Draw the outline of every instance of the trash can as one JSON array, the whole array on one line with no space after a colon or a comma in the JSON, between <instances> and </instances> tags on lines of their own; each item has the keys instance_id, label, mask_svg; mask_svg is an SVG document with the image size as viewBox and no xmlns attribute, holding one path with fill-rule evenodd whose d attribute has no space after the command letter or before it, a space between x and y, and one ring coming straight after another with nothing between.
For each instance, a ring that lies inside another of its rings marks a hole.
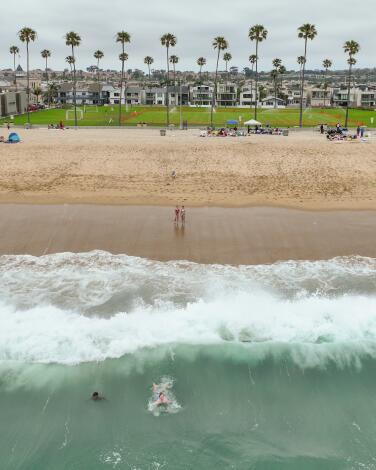
<instances>
[{"instance_id":1,"label":"trash can","mask_svg":"<svg viewBox=\"0 0 376 470\"><path fill-rule=\"evenodd\" d=\"M289 134L289 130L285 129L284 131L283 129L283 136L288 136Z\"/></svg>"},{"instance_id":2,"label":"trash can","mask_svg":"<svg viewBox=\"0 0 376 470\"><path fill-rule=\"evenodd\" d=\"M166 130L165 129L161 129L160 132L160 136L166 136Z\"/></svg>"}]
</instances>

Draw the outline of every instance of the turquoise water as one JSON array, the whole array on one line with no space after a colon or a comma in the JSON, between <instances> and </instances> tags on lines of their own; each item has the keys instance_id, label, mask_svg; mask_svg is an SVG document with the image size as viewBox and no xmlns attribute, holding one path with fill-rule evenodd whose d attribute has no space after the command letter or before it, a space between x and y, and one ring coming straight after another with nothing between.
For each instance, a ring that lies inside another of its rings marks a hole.
<instances>
[{"instance_id":1,"label":"turquoise water","mask_svg":"<svg viewBox=\"0 0 376 470\"><path fill-rule=\"evenodd\" d=\"M16 256L0 257L0 443L1 469L277 469L376 469L376 260L354 257L321 262L294 262L252 267L205 266L188 263L161 263L98 252L77 255L67 254L37 258ZM152 413L148 408L153 396L150 384L171 381L177 407L173 412ZM93 391L104 393L106 400L94 402L89 399Z\"/></svg>"}]
</instances>

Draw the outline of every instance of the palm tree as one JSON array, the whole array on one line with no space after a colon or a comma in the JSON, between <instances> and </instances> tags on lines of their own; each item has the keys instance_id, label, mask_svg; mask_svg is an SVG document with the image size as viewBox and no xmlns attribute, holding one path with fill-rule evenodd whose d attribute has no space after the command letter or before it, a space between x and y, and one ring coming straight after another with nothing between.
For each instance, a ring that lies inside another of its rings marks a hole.
<instances>
[{"instance_id":1,"label":"palm tree","mask_svg":"<svg viewBox=\"0 0 376 470\"><path fill-rule=\"evenodd\" d=\"M36 87L33 91L33 94L36 96L37 100L37 104L39 104L39 97L41 96L42 92L41 88L40 87Z\"/></svg>"},{"instance_id":2,"label":"palm tree","mask_svg":"<svg viewBox=\"0 0 376 470\"><path fill-rule=\"evenodd\" d=\"M325 69L325 73L324 90L324 109L326 106L326 99L327 83L327 79L328 69L332 67L332 61L329 59L325 59L322 64L324 69Z\"/></svg>"},{"instance_id":3,"label":"palm tree","mask_svg":"<svg viewBox=\"0 0 376 470\"><path fill-rule=\"evenodd\" d=\"M346 108L345 127L349 126L348 125L348 120L350 100L351 85L352 75L352 68L356 63L356 59L353 57L360 51L360 44L353 40L348 40L350 41L346 41L343 47L345 53L348 53L348 59L347 61L349 65L348 80L348 87L347 104Z\"/></svg>"},{"instance_id":4,"label":"palm tree","mask_svg":"<svg viewBox=\"0 0 376 470\"><path fill-rule=\"evenodd\" d=\"M169 126L169 94L168 90L169 80L169 49L170 47L174 47L177 43L177 39L174 35L170 33L166 33L161 37L160 42L161 40L161 45L166 47L167 59L167 70L166 91L166 104L167 122L167 126Z\"/></svg>"},{"instance_id":5,"label":"palm tree","mask_svg":"<svg viewBox=\"0 0 376 470\"><path fill-rule=\"evenodd\" d=\"M216 70L215 75L214 92L212 97L211 112L211 127L213 127L213 115L214 107L217 95L217 89L218 69L219 63L220 53L228 48L228 44L224 37L218 36L219 37L215 37L212 43L213 48L218 51L217 54Z\"/></svg>"},{"instance_id":6,"label":"palm tree","mask_svg":"<svg viewBox=\"0 0 376 470\"><path fill-rule=\"evenodd\" d=\"M100 50L96 50L98 51L95 51L93 56L97 61L97 75L98 93L98 103L101 104L100 96L100 92L99 73L99 66L100 60L104 57L104 53Z\"/></svg>"},{"instance_id":7,"label":"palm tree","mask_svg":"<svg viewBox=\"0 0 376 470\"><path fill-rule=\"evenodd\" d=\"M119 55L119 59L120 59L122 64L121 75L120 89L119 110L119 126L121 126L122 112L122 95L123 91L124 73L124 66L125 62L128 58L128 56L125 52L125 45L126 43L130 43L131 37L129 33L124 31L121 31L117 33L116 38L116 42L121 44L122 53Z\"/></svg>"},{"instance_id":8,"label":"palm tree","mask_svg":"<svg viewBox=\"0 0 376 470\"><path fill-rule=\"evenodd\" d=\"M226 67L226 74L228 71L228 62L232 60L232 55L228 52L223 55L223 60L225 61Z\"/></svg>"},{"instance_id":9,"label":"palm tree","mask_svg":"<svg viewBox=\"0 0 376 470\"><path fill-rule=\"evenodd\" d=\"M223 57L223 61L224 59L226 66L225 64L226 74L226 79L228 82L228 62L232 60L232 55L229 53L224 53ZM227 103L226 101L225 107L227 107ZM226 82L226 86L227 88L227 84Z\"/></svg>"},{"instance_id":10,"label":"palm tree","mask_svg":"<svg viewBox=\"0 0 376 470\"><path fill-rule=\"evenodd\" d=\"M51 56L51 52L49 50L45 49L41 51L41 55L44 60L45 58L45 74L47 85L48 85L49 78L48 77L48 60Z\"/></svg>"},{"instance_id":11,"label":"palm tree","mask_svg":"<svg viewBox=\"0 0 376 470\"><path fill-rule=\"evenodd\" d=\"M72 56L67 56L65 59L65 61L69 64L71 72L72 78L73 80L73 63L75 62L75 58Z\"/></svg>"},{"instance_id":12,"label":"palm tree","mask_svg":"<svg viewBox=\"0 0 376 470\"><path fill-rule=\"evenodd\" d=\"M48 72L48 58L51 57L51 53L49 50L45 49L41 52L42 59L43 57L45 60L45 74L47 85L48 88L49 79ZM49 102L48 103L49 105Z\"/></svg>"},{"instance_id":13,"label":"palm tree","mask_svg":"<svg viewBox=\"0 0 376 470\"><path fill-rule=\"evenodd\" d=\"M263 25L257 24L250 28L248 36L250 40L256 42L256 76L255 105L254 118L257 119L257 114L258 96L259 92L258 91L258 78L259 80L258 71L258 51L259 43L266 39L268 32Z\"/></svg>"},{"instance_id":14,"label":"palm tree","mask_svg":"<svg viewBox=\"0 0 376 470\"><path fill-rule=\"evenodd\" d=\"M36 31L29 27L24 27L19 31L18 36L21 42L26 43L27 61L27 121L30 125L30 112L29 108L30 104L30 88L29 83L30 79L29 74L30 76L29 57L29 42L35 42L37 35Z\"/></svg>"},{"instance_id":15,"label":"palm tree","mask_svg":"<svg viewBox=\"0 0 376 470\"><path fill-rule=\"evenodd\" d=\"M151 73L150 68L153 63L154 63L154 59L150 56L146 56L144 59L144 63L148 66L148 71L149 81L150 83L151 77Z\"/></svg>"},{"instance_id":16,"label":"palm tree","mask_svg":"<svg viewBox=\"0 0 376 470\"><path fill-rule=\"evenodd\" d=\"M274 67L271 73L271 76L273 80L274 84L274 93L275 101L274 108L276 109L278 108L277 103L277 94L278 82L278 78L281 73L281 68L283 74L285 70L282 64L282 60L278 58L277 58L272 61L273 68Z\"/></svg>"},{"instance_id":17,"label":"palm tree","mask_svg":"<svg viewBox=\"0 0 376 470\"><path fill-rule=\"evenodd\" d=\"M257 60L257 56L254 54L253 54L249 56L249 61L251 64L251 69L252 73L251 80L251 98L250 107L252 108L253 90L253 76L254 66Z\"/></svg>"},{"instance_id":18,"label":"palm tree","mask_svg":"<svg viewBox=\"0 0 376 470\"><path fill-rule=\"evenodd\" d=\"M124 53L119 54L119 60L121 61L122 65L122 70L124 70L125 65L125 61L127 61L129 57L127 53L124 52ZM120 110L119 117L119 126L121 126L121 118L122 116L121 111L121 107L122 89L124 87L121 86L120 98L120 102L119 106ZM124 102L126 105L127 107L127 99L126 97L127 91L125 88L124 93Z\"/></svg>"},{"instance_id":19,"label":"palm tree","mask_svg":"<svg viewBox=\"0 0 376 470\"><path fill-rule=\"evenodd\" d=\"M67 46L71 47L71 57L73 58L72 62L73 68L73 101L74 107L75 123L75 127L77 127L77 115L76 92L76 66L75 51L75 47L79 47L79 46L81 42L81 37L76 33L72 31L67 33L65 37L65 41Z\"/></svg>"},{"instance_id":20,"label":"palm tree","mask_svg":"<svg viewBox=\"0 0 376 470\"><path fill-rule=\"evenodd\" d=\"M308 39L313 40L317 35L317 31L315 25L307 23L302 25L302 26L298 28L298 37L304 39L304 45L305 43L304 52L304 60L302 66L301 82L300 99L300 111L299 124L301 128L303 125L303 99L304 89L305 73L305 69L307 58L307 47Z\"/></svg>"},{"instance_id":21,"label":"palm tree","mask_svg":"<svg viewBox=\"0 0 376 470\"><path fill-rule=\"evenodd\" d=\"M169 61L173 66L174 80L174 84L176 84L176 71L175 67L177 63L178 65L179 59L179 57L175 55L171 55Z\"/></svg>"},{"instance_id":22,"label":"palm tree","mask_svg":"<svg viewBox=\"0 0 376 470\"><path fill-rule=\"evenodd\" d=\"M17 85L16 70L16 55L19 54L19 48L16 46L11 46L9 50L10 54L14 55L13 56L14 68L14 83L15 87Z\"/></svg>"},{"instance_id":23,"label":"palm tree","mask_svg":"<svg viewBox=\"0 0 376 470\"><path fill-rule=\"evenodd\" d=\"M206 59L203 57L199 57L197 60L197 64L200 68L199 75L200 79L200 83L202 83L202 68L205 64L206 66Z\"/></svg>"}]
</instances>

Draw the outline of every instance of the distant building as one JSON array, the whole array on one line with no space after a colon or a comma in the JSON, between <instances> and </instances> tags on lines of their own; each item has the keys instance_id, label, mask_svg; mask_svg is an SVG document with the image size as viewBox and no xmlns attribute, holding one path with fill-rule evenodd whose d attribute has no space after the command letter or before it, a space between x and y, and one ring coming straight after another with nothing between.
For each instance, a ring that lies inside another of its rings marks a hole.
<instances>
[{"instance_id":1,"label":"distant building","mask_svg":"<svg viewBox=\"0 0 376 470\"><path fill-rule=\"evenodd\" d=\"M233 83L217 83L216 104L218 106L232 107L237 105L237 86Z\"/></svg>"},{"instance_id":2,"label":"distant building","mask_svg":"<svg viewBox=\"0 0 376 470\"><path fill-rule=\"evenodd\" d=\"M211 106L213 99L214 90L214 86L205 84L201 84L190 87L190 101L191 105L198 106L207 106L205 107Z\"/></svg>"}]
</instances>

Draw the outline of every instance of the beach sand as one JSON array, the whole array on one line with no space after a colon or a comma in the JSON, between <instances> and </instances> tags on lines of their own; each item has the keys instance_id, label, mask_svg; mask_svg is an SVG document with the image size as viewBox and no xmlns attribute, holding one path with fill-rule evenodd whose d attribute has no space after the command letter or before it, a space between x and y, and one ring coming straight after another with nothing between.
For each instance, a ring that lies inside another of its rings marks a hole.
<instances>
[{"instance_id":1,"label":"beach sand","mask_svg":"<svg viewBox=\"0 0 376 470\"><path fill-rule=\"evenodd\" d=\"M68 203L165 205L184 204L188 206L280 206L311 209L376 209L376 141L365 143L331 143L313 130L291 133L289 137L273 136L252 136L245 138L199 138L199 130L183 131L168 131L166 137L161 137L157 129L85 129L60 131L43 129L19 130L23 143L15 145L0 144L1 171L0 176L0 203L24 203L53 204ZM176 180L170 177L173 170L177 172Z\"/></svg>"},{"instance_id":2,"label":"beach sand","mask_svg":"<svg viewBox=\"0 0 376 470\"><path fill-rule=\"evenodd\" d=\"M31 254L36 256L59 252L85 252L98 249L116 254L121 253L164 261L184 259L202 263L239 264L261 264L292 259L327 259L339 256L358 255L376 257L375 235L376 231L376 211L304 211L288 209L259 207L251 208L188 208L185 228L173 223L173 208L167 207L71 205L15 205L1 204L0 209L0 254Z\"/></svg>"}]
</instances>

